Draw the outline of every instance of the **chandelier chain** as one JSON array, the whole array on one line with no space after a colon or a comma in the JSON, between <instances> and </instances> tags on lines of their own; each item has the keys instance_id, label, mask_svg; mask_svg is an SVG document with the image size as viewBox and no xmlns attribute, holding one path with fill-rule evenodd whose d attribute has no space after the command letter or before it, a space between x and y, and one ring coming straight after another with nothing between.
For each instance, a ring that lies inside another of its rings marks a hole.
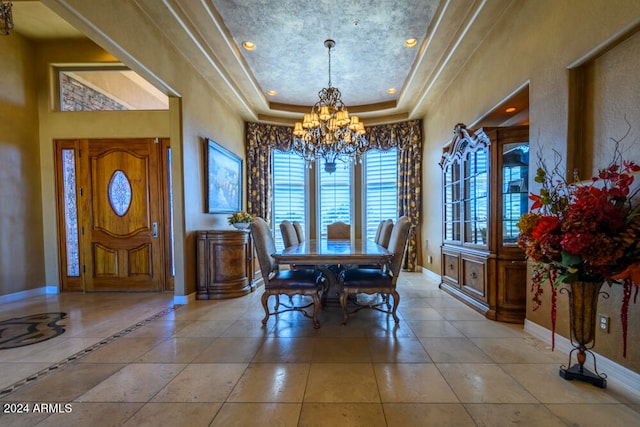
<instances>
[{"instance_id":1,"label":"chandelier chain","mask_svg":"<svg viewBox=\"0 0 640 427\"><path fill-rule=\"evenodd\" d=\"M328 87L330 88L332 87L331 76L331 50L332 46L330 45L329 44L328 51Z\"/></svg>"}]
</instances>

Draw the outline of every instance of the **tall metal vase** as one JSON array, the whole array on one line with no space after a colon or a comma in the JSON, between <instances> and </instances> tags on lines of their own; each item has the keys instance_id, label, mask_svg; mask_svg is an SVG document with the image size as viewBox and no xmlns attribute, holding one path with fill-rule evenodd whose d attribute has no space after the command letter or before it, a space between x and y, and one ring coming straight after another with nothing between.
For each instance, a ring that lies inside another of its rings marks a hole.
<instances>
[{"instance_id":1,"label":"tall metal vase","mask_svg":"<svg viewBox=\"0 0 640 427\"><path fill-rule=\"evenodd\" d=\"M559 375L567 380L578 380L590 383L601 388L606 388L606 374L598 374L595 356L591 350L595 344L595 333L597 321L597 306L602 282L586 282L576 281L570 285L569 297L570 315L571 342L574 347L569 354L569 368L561 366ZM584 367L586 360L587 353L593 357L595 374L591 372ZM577 352L576 358L578 363L571 366L572 355Z\"/></svg>"}]
</instances>

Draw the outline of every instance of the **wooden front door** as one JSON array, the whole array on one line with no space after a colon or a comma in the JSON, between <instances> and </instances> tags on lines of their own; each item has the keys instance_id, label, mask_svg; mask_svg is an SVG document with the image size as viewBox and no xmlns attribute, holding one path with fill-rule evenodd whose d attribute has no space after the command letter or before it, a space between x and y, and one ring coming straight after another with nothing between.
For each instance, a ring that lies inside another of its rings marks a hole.
<instances>
[{"instance_id":1,"label":"wooden front door","mask_svg":"<svg viewBox=\"0 0 640 427\"><path fill-rule=\"evenodd\" d=\"M79 252L81 268L81 288L86 291L159 291L164 289L165 273L164 265L166 230L163 220L163 176L162 145L154 138L144 139L126 139L75 140L72 145L77 148L77 189ZM69 145L71 141L64 141L57 146ZM64 264L63 267L63 289L65 289ZM79 286L73 286L73 280L69 280L72 289Z\"/></svg>"}]
</instances>

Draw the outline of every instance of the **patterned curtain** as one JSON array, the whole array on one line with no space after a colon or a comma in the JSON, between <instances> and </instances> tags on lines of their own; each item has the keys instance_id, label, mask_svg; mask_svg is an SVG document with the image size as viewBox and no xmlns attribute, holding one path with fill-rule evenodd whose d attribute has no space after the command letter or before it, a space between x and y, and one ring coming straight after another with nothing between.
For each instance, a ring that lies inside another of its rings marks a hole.
<instances>
[{"instance_id":1,"label":"patterned curtain","mask_svg":"<svg viewBox=\"0 0 640 427\"><path fill-rule=\"evenodd\" d=\"M415 271L419 238L417 230L420 218L421 200L422 132L422 120L414 120L405 122L370 127L366 127L369 148L384 150L395 147L398 149L398 212L399 216L407 215L414 227L414 231L410 236L403 268L410 271Z\"/></svg>"},{"instance_id":2,"label":"patterned curtain","mask_svg":"<svg viewBox=\"0 0 640 427\"><path fill-rule=\"evenodd\" d=\"M272 125L256 123L246 123L246 147L247 181L248 194L247 199L247 212L261 217L269 223L271 219L272 197L272 174L271 149L289 150L292 142L292 131L290 127Z\"/></svg>"},{"instance_id":3,"label":"patterned curtain","mask_svg":"<svg viewBox=\"0 0 640 427\"><path fill-rule=\"evenodd\" d=\"M398 216L407 215L414 227L414 231L410 236L404 265L405 269L411 271L415 269L419 239L416 230L419 223L421 206L422 126L421 120L366 127L369 149L387 150L394 147L398 148L398 187L399 191L398 204ZM271 149L289 150L292 143L292 129L288 127L256 123L246 123L246 151L248 196L247 201L247 211L270 221L272 198L272 176Z\"/></svg>"}]
</instances>

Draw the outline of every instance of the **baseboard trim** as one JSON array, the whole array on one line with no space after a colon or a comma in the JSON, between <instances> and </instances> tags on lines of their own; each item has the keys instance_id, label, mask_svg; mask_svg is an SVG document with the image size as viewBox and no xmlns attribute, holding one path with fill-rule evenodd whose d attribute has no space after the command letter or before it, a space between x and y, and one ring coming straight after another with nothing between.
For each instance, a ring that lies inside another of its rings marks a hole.
<instances>
[{"instance_id":1,"label":"baseboard trim","mask_svg":"<svg viewBox=\"0 0 640 427\"><path fill-rule=\"evenodd\" d=\"M33 297L48 294L55 294L59 293L58 286L45 286L24 291L21 291L13 293L0 296L0 304L5 303L14 302Z\"/></svg>"},{"instance_id":2,"label":"baseboard trim","mask_svg":"<svg viewBox=\"0 0 640 427\"><path fill-rule=\"evenodd\" d=\"M627 392L630 392L640 398L640 374L629 369L595 352L597 359L598 372L607 374L607 387L613 389L621 389ZM551 331L535 323L525 319L524 328L526 332L548 344L551 345ZM568 363L568 355L573 347L569 339L556 334L555 339L555 351L560 351L566 354ZM593 359L587 356L587 361L585 365L588 369L593 370Z\"/></svg>"},{"instance_id":3,"label":"baseboard trim","mask_svg":"<svg viewBox=\"0 0 640 427\"><path fill-rule=\"evenodd\" d=\"M181 296L175 295L174 298L174 304L181 305L192 303L196 301L196 294L195 292L185 296Z\"/></svg>"},{"instance_id":4,"label":"baseboard trim","mask_svg":"<svg viewBox=\"0 0 640 427\"><path fill-rule=\"evenodd\" d=\"M441 277L439 274L437 274L430 270L423 267L422 268L422 274L433 280L440 281Z\"/></svg>"}]
</instances>

